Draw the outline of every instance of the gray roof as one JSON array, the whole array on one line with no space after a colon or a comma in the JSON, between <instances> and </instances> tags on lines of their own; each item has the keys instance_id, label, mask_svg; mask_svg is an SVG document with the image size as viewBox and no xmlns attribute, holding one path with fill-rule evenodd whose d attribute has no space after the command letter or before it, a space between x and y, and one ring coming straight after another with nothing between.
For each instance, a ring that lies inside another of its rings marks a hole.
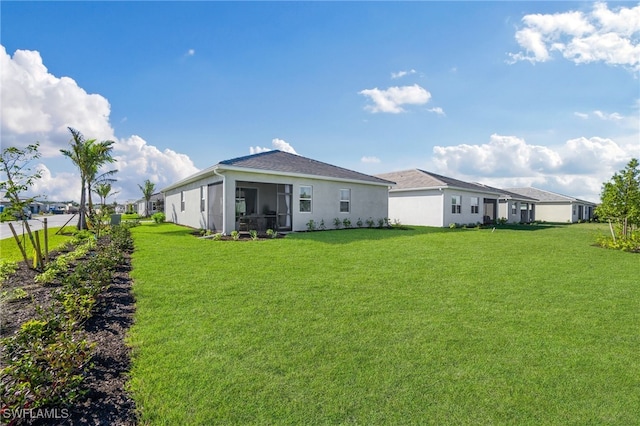
<instances>
[{"instance_id":1,"label":"gray roof","mask_svg":"<svg viewBox=\"0 0 640 426\"><path fill-rule=\"evenodd\" d=\"M230 166L267 171L300 174L349 180L356 180L375 183L392 185L394 182L318 161L298 155L277 150L273 150L256 154L245 156L219 162L219 166Z\"/></svg>"},{"instance_id":2,"label":"gray roof","mask_svg":"<svg viewBox=\"0 0 640 426\"><path fill-rule=\"evenodd\" d=\"M500 193L502 198L507 199L512 199L524 201L538 201L535 198L509 191L504 189L492 187L484 184L478 183L480 185Z\"/></svg>"},{"instance_id":3,"label":"gray roof","mask_svg":"<svg viewBox=\"0 0 640 426\"><path fill-rule=\"evenodd\" d=\"M533 198L541 203L576 202L595 205L595 203L583 200L573 197L555 193L547 191L532 187L525 187L521 188L508 188L509 191L518 194Z\"/></svg>"},{"instance_id":4,"label":"gray roof","mask_svg":"<svg viewBox=\"0 0 640 426\"><path fill-rule=\"evenodd\" d=\"M495 189L486 187L482 185L471 183L448 177L418 169L406 170L375 175L378 177L396 182L396 186L392 189L399 190L446 187L469 190L477 192L492 193L499 193L500 191Z\"/></svg>"},{"instance_id":5,"label":"gray roof","mask_svg":"<svg viewBox=\"0 0 640 426\"><path fill-rule=\"evenodd\" d=\"M391 186L394 182L325 163L297 155L277 150L264 152L222 161L215 165L194 174L163 189L163 192L180 186L212 174L216 171L232 170L236 168L251 170L261 170L266 172L288 174L298 174L316 176L320 178L341 180L358 181Z\"/></svg>"}]
</instances>

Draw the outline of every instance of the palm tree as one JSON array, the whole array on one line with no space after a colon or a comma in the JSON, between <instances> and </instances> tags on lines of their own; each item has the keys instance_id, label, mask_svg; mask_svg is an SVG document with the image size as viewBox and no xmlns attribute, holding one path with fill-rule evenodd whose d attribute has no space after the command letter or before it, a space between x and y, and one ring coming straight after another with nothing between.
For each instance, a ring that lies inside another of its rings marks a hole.
<instances>
[{"instance_id":1,"label":"palm tree","mask_svg":"<svg viewBox=\"0 0 640 426\"><path fill-rule=\"evenodd\" d=\"M144 181L144 185L138 185L143 194L143 196L145 200L145 212L144 216L147 217L148 215L148 208L150 201L155 189L155 184L153 183L148 179Z\"/></svg>"},{"instance_id":2,"label":"palm tree","mask_svg":"<svg viewBox=\"0 0 640 426\"><path fill-rule=\"evenodd\" d=\"M89 190L89 199L91 199L90 190L95 181L99 168L106 163L111 163L115 161L111 155L113 141L105 141L97 142L95 139L85 140L84 136L78 130L68 127L73 137L70 141L70 149L66 150L60 149L61 153L70 159L76 166L80 172L81 186L81 190L78 227L79 230L87 229L86 216L86 212L87 190Z\"/></svg>"},{"instance_id":3,"label":"palm tree","mask_svg":"<svg viewBox=\"0 0 640 426\"><path fill-rule=\"evenodd\" d=\"M101 208L104 208L106 204L106 199L110 196L116 195L119 191L111 192L112 188L111 184L107 182L99 182L101 183L96 183L92 191L100 197Z\"/></svg>"}]
</instances>

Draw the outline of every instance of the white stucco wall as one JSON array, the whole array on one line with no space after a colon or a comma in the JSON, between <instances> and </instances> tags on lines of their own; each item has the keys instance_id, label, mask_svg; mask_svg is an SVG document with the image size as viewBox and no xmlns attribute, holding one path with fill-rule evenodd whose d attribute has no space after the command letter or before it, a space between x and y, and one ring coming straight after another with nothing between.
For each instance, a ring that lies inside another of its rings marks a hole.
<instances>
[{"instance_id":1,"label":"white stucco wall","mask_svg":"<svg viewBox=\"0 0 640 426\"><path fill-rule=\"evenodd\" d=\"M539 221L556 222L573 222L572 217L572 205L568 203L536 203L535 219Z\"/></svg>"},{"instance_id":2,"label":"white stucco wall","mask_svg":"<svg viewBox=\"0 0 640 426\"><path fill-rule=\"evenodd\" d=\"M436 189L434 190L404 191L390 191L389 196L389 217L392 221L399 220L401 224L419 226L424 226L443 227L443 196L440 190Z\"/></svg>"},{"instance_id":3,"label":"white stucco wall","mask_svg":"<svg viewBox=\"0 0 640 426\"><path fill-rule=\"evenodd\" d=\"M397 219L405 225L445 227L452 223L461 224L474 224L483 222L483 198L496 198L496 195L487 194L461 190L444 188L446 189L433 189L390 191L389 198L389 216L392 220ZM452 213L452 196L461 196L461 208L459 213ZM478 213L471 213L471 197L478 197Z\"/></svg>"}]
</instances>

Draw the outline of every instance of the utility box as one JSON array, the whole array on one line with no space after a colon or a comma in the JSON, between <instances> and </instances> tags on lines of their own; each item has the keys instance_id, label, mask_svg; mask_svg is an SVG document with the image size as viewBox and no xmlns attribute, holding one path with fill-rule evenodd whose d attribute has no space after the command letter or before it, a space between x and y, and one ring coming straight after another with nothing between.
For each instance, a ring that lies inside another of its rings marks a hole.
<instances>
[{"instance_id":1,"label":"utility box","mask_svg":"<svg viewBox=\"0 0 640 426\"><path fill-rule=\"evenodd\" d=\"M116 225L120 225L121 221L121 214L111 214L111 220L110 224L113 226Z\"/></svg>"}]
</instances>

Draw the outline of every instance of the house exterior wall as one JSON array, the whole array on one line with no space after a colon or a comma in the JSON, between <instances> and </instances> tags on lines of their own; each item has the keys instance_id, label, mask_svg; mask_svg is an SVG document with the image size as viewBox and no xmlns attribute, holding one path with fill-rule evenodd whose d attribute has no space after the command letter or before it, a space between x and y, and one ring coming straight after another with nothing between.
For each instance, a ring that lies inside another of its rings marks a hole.
<instances>
[{"instance_id":1,"label":"house exterior wall","mask_svg":"<svg viewBox=\"0 0 640 426\"><path fill-rule=\"evenodd\" d=\"M388 187L380 185L370 185L362 183L330 181L319 178L288 176L236 171L225 173L226 187L234 194L236 182L248 182L276 184L293 184L292 195L292 231L307 231L307 223L312 219L317 225L323 220L327 229L334 228L333 222L334 218L344 219L349 218L353 227L359 217L363 222L370 217L376 220L388 217ZM312 186L312 202L311 212L300 212L300 186ZM228 200L225 207L225 227L227 231L235 229L235 203ZM350 212L340 212L340 189L350 189ZM258 202L260 207L260 194L258 194Z\"/></svg>"},{"instance_id":2,"label":"house exterior wall","mask_svg":"<svg viewBox=\"0 0 640 426\"><path fill-rule=\"evenodd\" d=\"M443 190L444 196L443 204L444 210L444 223L440 226L448 226L452 223L459 224L470 224L483 223L483 202L484 198L497 198L497 195L491 194L467 191L447 188ZM461 196L461 213L452 213L452 196ZM478 213L471 213L471 198L479 198L479 204Z\"/></svg>"},{"instance_id":3,"label":"house exterior wall","mask_svg":"<svg viewBox=\"0 0 640 426\"><path fill-rule=\"evenodd\" d=\"M442 227L444 222L443 217L443 192L437 189L432 190L425 190L389 192L389 217L392 221L397 220L402 224L418 226L425 226Z\"/></svg>"},{"instance_id":4,"label":"house exterior wall","mask_svg":"<svg viewBox=\"0 0 640 426\"><path fill-rule=\"evenodd\" d=\"M536 206L535 219L539 221L556 222L573 222L572 213L572 203L537 203Z\"/></svg>"},{"instance_id":5,"label":"house exterior wall","mask_svg":"<svg viewBox=\"0 0 640 426\"><path fill-rule=\"evenodd\" d=\"M370 217L376 220L388 217L388 187L383 185L371 185L363 183L334 181L317 178L279 175L232 170L220 171L224 175L223 188L223 211L224 217L222 228L215 231L227 234L236 229L235 200L235 185L258 188L258 213L260 213L263 205L261 198L269 191L274 191L267 184L292 184L292 231L302 231L307 229L307 223L313 219L317 226L323 219L327 229L333 229L333 218L350 218L353 227L359 217L363 222ZM169 221L199 229L209 229L208 211L200 211L200 188L222 180L221 176L210 176L166 192L165 211ZM311 212L300 212L300 186L312 186L312 205ZM340 212L340 189L350 189L350 212ZM181 194L184 194L184 211L181 207ZM204 203L207 207L210 203L205 199ZM205 197L209 196L205 190Z\"/></svg>"},{"instance_id":6,"label":"house exterior wall","mask_svg":"<svg viewBox=\"0 0 640 426\"><path fill-rule=\"evenodd\" d=\"M208 193L207 188L209 184L221 181L222 177L212 176L185 185L181 187L165 192L165 214L168 221L198 229L208 229L208 218L207 209L201 212L201 188L204 187L205 206L208 206ZM184 210L182 210L181 205L182 193L184 196ZM231 193L232 200L234 196L232 188Z\"/></svg>"},{"instance_id":7,"label":"house exterior wall","mask_svg":"<svg viewBox=\"0 0 640 426\"><path fill-rule=\"evenodd\" d=\"M474 224L483 222L484 198L495 198L496 195L448 188L440 189L429 189L402 191L389 191L389 216L392 220L397 219L405 225L445 227L452 223L461 224ZM452 201L453 196L460 197L460 212L453 212ZM471 212L471 198L477 198L478 206L477 212Z\"/></svg>"}]
</instances>

